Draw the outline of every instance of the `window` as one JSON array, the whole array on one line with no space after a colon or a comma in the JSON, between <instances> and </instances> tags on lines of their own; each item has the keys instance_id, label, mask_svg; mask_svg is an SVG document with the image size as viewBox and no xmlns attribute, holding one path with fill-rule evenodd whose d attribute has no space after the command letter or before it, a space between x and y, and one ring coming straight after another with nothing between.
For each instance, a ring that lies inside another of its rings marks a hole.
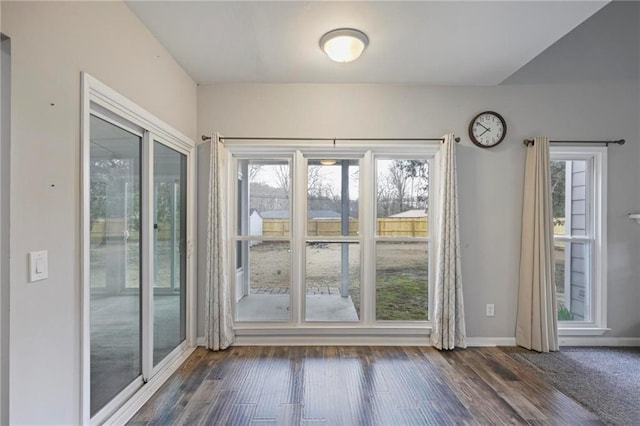
<instances>
[{"instance_id":1,"label":"window","mask_svg":"<svg viewBox=\"0 0 640 426\"><path fill-rule=\"evenodd\" d=\"M346 322L358 321L360 317L361 265L360 259L359 216L359 159L342 159L329 161L316 159L307 159L307 187L305 273L305 321L323 321Z\"/></svg>"},{"instance_id":2,"label":"window","mask_svg":"<svg viewBox=\"0 0 640 426\"><path fill-rule=\"evenodd\" d=\"M429 269L428 242L428 162L424 160L376 159L376 207L375 272L376 320L393 320L424 321L428 320L428 273Z\"/></svg>"},{"instance_id":3,"label":"window","mask_svg":"<svg viewBox=\"0 0 640 426\"><path fill-rule=\"evenodd\" d=\"M383 327L390 324L420 324L421 330L428 319L429 267L431 260L428 229L429 181L429 162L437 150L437 146L414 145L400 148L393 154L379 149L350 147L343 152L335 148L325 152L316 147L288 149L283 145L272 147L229 144L227 148L233 153L235 182L228 187L236 194L228 215L234 248L236 271L232 286L235 298L234 319L237 328L268 327L298 327L307 325L311 328L331 327Z\"/></svg>"},{"instance_id":4,"label":"window","mask_svg":"<svg viewBox=\"0 0 640 426\"><path fill-rule=\"evenodd\" d=\"M600 334L606 326L606 236L605 231L606 199L605 195L606 181L606 148L564 147L551 147L551 163L552 207L554 226L554 251L559 329L565 334L590 330Z\"/></svg>"},{"instance_id":5,"label":"window","mask_svg":"<svg viewBox=\"0 0 640 426\"><path fill-rule=\"evenodd\" d=\"M238 180L236 187L236 231L234 242L236 247L235 297L236 303L235 320L241 322L288 322L291 318L291 273L290 166L290 160L286 158L273 160L251 159L237 159L236 165Z\"/></svg>"}]
</instances>

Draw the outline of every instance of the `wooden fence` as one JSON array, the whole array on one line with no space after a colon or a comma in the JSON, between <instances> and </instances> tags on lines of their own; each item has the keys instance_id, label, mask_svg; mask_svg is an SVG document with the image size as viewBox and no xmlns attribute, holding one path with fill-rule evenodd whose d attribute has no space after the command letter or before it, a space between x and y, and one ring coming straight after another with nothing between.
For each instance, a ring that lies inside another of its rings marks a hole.
<instances>
[{"instance_id":1,"label":"wooden fence","mask_svg":"<svg viewBox=\"0 0 640 426\"><path fill-rule=\"evenodd\" d=\"M421 218L377 218L377 236L400 237L426 237L428 228L427 217ZM341 236L341 219L309 219L307 223L308 236ZM290 235L290 223L288 219L263 219L262 228L262 237L280 237ZM349 236L358 236L358 231L359 223L358 219L349 219Z\"/></svg>"},{"instance_id":2,"label":"wooden fence","mask_svg":"<svg viewBox=\"0 0 640 426\"><path fill-rule=\"evenodd\" d=\"M428 226L427 218L377 218L377 235L385 237L426 237ZM329 237L341 235L341 219L321 218L319 219L309 219L307 223L308 236L316 236ZM96 221L91 230L91 244L101 243L107 235L118 236L122 234L123 225L121 221L112 219L107 226L104 221ZM290 221L286 219L263 219L262 228L262 238L290 236ZM359 220L351 218L349 222L349 236L358 236ZM170 235L168 224L160 225L158 233L159 240L169 239ZM138 232L132 231L129 235L129 240L138 240Z\"/></svg>"}]
</instances>

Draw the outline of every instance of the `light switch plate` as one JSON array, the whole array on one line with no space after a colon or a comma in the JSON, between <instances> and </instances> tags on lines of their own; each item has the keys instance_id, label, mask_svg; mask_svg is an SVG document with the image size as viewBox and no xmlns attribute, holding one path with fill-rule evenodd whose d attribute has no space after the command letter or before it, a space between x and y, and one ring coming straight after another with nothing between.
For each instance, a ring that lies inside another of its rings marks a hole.
<instances>
[{"instance_id":1,"label":"light switch plate","mask_svg":"<svg viewBox=\"0 0 640 426\"><path fill-rule=\"evenodd\" d=\"M44 251L29 252L29 282L34 282L46 279L48 278L48 253L46 250Z\"/></svg>"}]
</instances>

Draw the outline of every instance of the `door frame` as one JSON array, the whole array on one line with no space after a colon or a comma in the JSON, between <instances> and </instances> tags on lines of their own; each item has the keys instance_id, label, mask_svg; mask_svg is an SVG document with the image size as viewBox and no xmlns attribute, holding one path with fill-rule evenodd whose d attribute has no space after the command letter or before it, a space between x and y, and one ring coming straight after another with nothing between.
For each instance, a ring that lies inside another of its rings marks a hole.
<instances>
[{"instance_id":1,"label":"door frame","mask_svg":"<svg viewBox=\"0 0 640 426\"><path fill-rule=\"evenodd\" d=\"M85 72L81 76L81 153L80 157L81 183L80 199L81 234L81 250L80 259L81 293L80 356L81 362L80 381L80 419L83 424L100 424L118 415L120 420L128 413L133 414L151 395L147 390L159 387L196 346L195 271L195 260L193 254L195 230L195 143L190 139L133 102ZM141 162L142 184L141 203L142 235L141 243L149 248L142 251L142 289L152 289L153 255L153 191L146 190L153 182L153 142L157 141L187 156L187 232L186 335L186 339L154 368L153 363L153 291L142 292L142 374L109 403L92 417L90 410L90 300L89 284L90 280L90 196L90 118L92 114L98 115L120 127L143 129L143 145Z\"/></svg>"}]
</instances>

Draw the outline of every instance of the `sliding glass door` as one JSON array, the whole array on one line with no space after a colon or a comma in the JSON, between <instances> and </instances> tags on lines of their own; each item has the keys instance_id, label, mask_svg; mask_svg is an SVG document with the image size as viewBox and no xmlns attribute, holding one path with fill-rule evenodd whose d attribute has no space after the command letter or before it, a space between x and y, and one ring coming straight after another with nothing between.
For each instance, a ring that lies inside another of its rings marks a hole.
<instances>
[{"instance_id":1,"label":"sliding glass door","mask_svg":"<svg viewBox=\"0 0 640 426\"><path fill-rule=\"evenodd\" d=\"M153 148L154 164L154 256L153 307L154 316L153 355L153 365L155 366L161 361L186 338L186 221L187 199L186 183L187 175L187 159L185 155L156 141Z\"/></svg>"},{"instance_id":2,"label":"sliding glass door","mask_svg":"<svg viewBox=\"0 0 640 426\"><path fill-rule=\"evenodd\" d=\"M83 78L82 153L82 371L82 424L119 423L111 417L135 394L147 384L164 377L162 373L182 362L195 344L192 273L194 266L188 250L194 226L190 216L193 209L193 175L191 168L195 144L176 131L86 74Z\"/></svg>"},{"instance_id":3,"label":"sliding glass door","mask_svg":"<svg viewBox=\"0 0 640 426\"><path fill-rule=\"evenodd\" d=\"M140 222L141 196L140 192L142 135L124 129L106 120L91 116L90 129L90 320L91 416L97 412L142 374L141 305L141 267Z\"/></svg>"}]
</instances>

